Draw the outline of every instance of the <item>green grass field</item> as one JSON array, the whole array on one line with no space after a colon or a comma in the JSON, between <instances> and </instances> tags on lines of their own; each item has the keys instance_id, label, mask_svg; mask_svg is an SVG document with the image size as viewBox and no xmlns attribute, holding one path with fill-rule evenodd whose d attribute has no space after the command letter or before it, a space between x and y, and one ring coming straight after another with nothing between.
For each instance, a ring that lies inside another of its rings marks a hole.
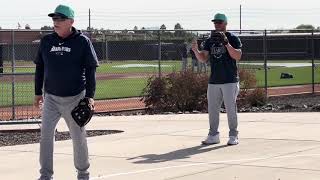
<instances>
[{"instance_id":1,"label":"green grass field","mask_svg":"<svg viewBox=\"0 0 320 180\"><path fill-rule=\"evenodd\" d=\"M113 99L129 97L135 97L140 96L143 89L146 85L147 81L147 78L131 78L129 79L102 80L97 81L96 95L94 99ZM34 95L34 86L33 82L27 83L20 82L15 84L15 105L28 105L32 104ZM2 92L0 96L0 107L3 107L12 105L12 88L11 83L1 83L0 88L0 92Z\"/></svg>"},{"instance_id":2,"label":"green grass field","mask_svg":"<svg viewBox=\"0 0 320 180\"><path fill-rule=\"evenodd\" d=\"M116 79L108 80L100 80L97 82L96 99L110 99L140 96L143 88L145 87L148 77L143 77L139 78L135 77L135 78ZM268 87L311 84L312 80L311 67L271 67L268 71ZM142 74L146 73L157 74L159 70L156 65L158 65L158 61L121 61L102 63L97 70L97 74L128 74L132 73L137 74L141 73ZM33 97L33 82L17 82L15 85L15 103L18 105L28 105L32 103ZM5 82L1 82L0 87L0 106L10 106L12 103L12 91L11 83ZM260 87L264 87L265 81L265 73L262 65L254 65L246 64L244 65L240 65L240 68L250 69L255 72L257 80L257 85ZM160 65L163 65L160 70L164 73L169 73L175 71L179 71L181 68L181 61L162 61ZM120 68L115 66L131 65L133 64L142 64L153 65L153 67L136 67ZM283 72L293 74L294 79L280 79L280 74ZM26 67L21 68L17 68L15 72L34 72L34 68ZM315 75L315 82L320 84L320 68L316 68ZM306 63L306 61L281 61L283 63ZM11 72L11 69L6 67L4 72ZM271 61L274 62L280 62L278 61ZM24 66L28 66L25 63Z\"/></svg>"},{"instance_id":3,"label":"green grass field","mask_svg":"<svg viewBox=\"0 0 320 180\"><path fill-rule=\"evenodd\" d=\"M140 96L144 87L146 87L147 82L147 78L134 78L130 79L126 79L108 80L98 81L97 84L96 94L95 98L98 99L113 99L117 98L134 97Z\"/></svg>"},{"instance_id":4,"label":"green grass field","mask_svg":"<svg viewBox=\"0 0 320 180\"><path fill-rule=\"evenodd\" d=\"M271 68L271 69L267 71L268 76L267 77L268 81L268 86L270 87L285 86L292 85L296 85L311 84L312 82L312 68L310 67L295 67L289 68L283 67L279 67L277 68ZM257 70L256 73L257 82L259 87L264 87L265 79L265 74L264 70ZM282 72L289 73L293 75L295 77L292 79L280 79L280 75ZM320 69L316 69L315 74L315 81L316 83L320 83Z\"/></svg>"}]
</instances>

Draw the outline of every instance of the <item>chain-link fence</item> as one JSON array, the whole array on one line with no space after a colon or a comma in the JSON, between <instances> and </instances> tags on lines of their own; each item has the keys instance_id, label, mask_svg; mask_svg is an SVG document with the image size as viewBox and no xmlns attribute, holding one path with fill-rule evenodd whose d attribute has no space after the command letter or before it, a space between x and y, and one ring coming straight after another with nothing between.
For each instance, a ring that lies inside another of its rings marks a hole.
<instances>
[{"instance_id":1,"label":"chain-link fence","mask_svg":"<svg viewBox=\"0 0 320 180\"><path fill-rule=\"evenodd\" d=\"M174 72L190 69L196 73L210 73L210 64L198 62L190 50L192 39L197 38L201 49L201 44L210 34L211 30L138 30L134 31L122 30L110 30L106 31L98 31L84 32L92 41L101 65L97 70L96 112L109 112L144 108L144 104L139 101L142 92L150 76L162 76ZM243 44L243 56L239 64L240 69L249 71L255 74L258 87L265 88L267 95L272 95L313 92L320 90L319 84L320 80L318 64L320 55L320 33L308 30L280 30L242 30L232 32L239 36ZM48 31L22 30L0 30L0 120L11 120L22 119L28 122L33 122L40 114L39 110L32 106L34 94L34 76L35 66L32 62L35 58L41 37L52 32Z\"/></svg>"}]
</instances>

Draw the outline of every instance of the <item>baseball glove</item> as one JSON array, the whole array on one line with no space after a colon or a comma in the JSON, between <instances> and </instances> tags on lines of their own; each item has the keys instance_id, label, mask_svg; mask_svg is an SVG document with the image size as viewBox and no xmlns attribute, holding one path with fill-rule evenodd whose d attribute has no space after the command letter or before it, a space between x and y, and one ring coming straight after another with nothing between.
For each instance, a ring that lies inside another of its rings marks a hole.
<instances>
[{"instance_id":1,"label":"baseball glove","mask_svg":"<svg viewBox=\"0 0 320 180\"><path fill-rule=\"evenodd\" d=\"M71 114L76 123L81 127L85 126L91 119L93 115L94 111L89 102L89 98L85 98L81 100L80 100L79 104L72 110Z\"/></svg>"},{"instance_id":2,"label":"baseball glove","mask_svg":"<svg viewBox=\"0 0 320 180\"><path fill-rule=\"evenodd\" d=\"M214 42L215 43L226 45L230 42L229 41L224 32L216 31L212 31L211 33L210 40Z\"/></svg>"}]
</instances>

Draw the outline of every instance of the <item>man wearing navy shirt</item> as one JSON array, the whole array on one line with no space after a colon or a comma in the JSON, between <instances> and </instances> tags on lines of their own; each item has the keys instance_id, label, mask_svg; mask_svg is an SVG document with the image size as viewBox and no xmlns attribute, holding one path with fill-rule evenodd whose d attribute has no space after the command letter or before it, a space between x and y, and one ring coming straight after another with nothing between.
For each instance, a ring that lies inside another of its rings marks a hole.
<instances>
[{"instance_id":1,"label":"man wearing navy shirt","mask_svg":"<svg viewBox=\"0 0 320 180\"><path fill-rule=\"evenodd\" d=\"M213 38L209 38L205 41L203 50L199 51L196 40L193 41L192 48L198 60L202 62L210 61L211 69L211 74L209 80L208 90L207 94L208 98L208 105L210 128L208 137L201 143L207 145L220 143L219 133L218 129L219 125L219 115L222 102L224 102L226 108L229 127L229 138L228 145L236 145L239 143L238 138L238 131L237 108L236 101L239 90L239 80L237 62L241 59L242 53L241 49L242 45L240 39L235 34L231 33L226 30L227 24L227 17L223 14L217 13L212 21L215 27L215 31L219 32L223 38L223 42L218 42Z\"/></svg>"},{"instance_id":2,"label":"man wearing navy shirt","mask_svg":"<svg viewBox=\"0 0 320 180\"><path fill-rule=\"evenodd\" d=\"M94 109L94 97L96 85L95 74L98 63L97 57L91 42L87 37L73 27L74 19L74 12L70 7L63 5L58 5L54 12L47 15L52 18L54 26L54 33L44 36L41 41L37 57L34 62L36 64L35 83L35 96L34 105L38 107L42 107L42 121L41 130L40 153L40 180L48 180L53 179L53 151L54 137L56 126L60 118L64 118L69 129L73 142L74 160L74 164L78 174L78 180L89 180L89 168L88 151L85 128L77 125L71 115L71 111L77 106L81 99L88 98L91 108Z\"/></svg>"}]
</instances>

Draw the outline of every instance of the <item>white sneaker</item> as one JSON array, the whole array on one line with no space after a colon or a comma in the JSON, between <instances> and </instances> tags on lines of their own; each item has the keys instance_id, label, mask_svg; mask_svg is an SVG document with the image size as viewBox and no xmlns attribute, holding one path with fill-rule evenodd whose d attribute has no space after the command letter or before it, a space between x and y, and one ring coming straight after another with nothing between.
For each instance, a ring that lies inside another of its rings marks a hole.
<instances>
[{"instance_id":1,"label":"white sneaker","mask_svg":"<svg viewBox=\"0 0 320 180\"><path fill-rule=\"evenodd\" d=\"M238 137L236 136L230 136L229 139L228 143L226 144L231 145L238 145L239 143Z\"/></svg>"},{"instance_id":2,"label":"white sneaker","mask_svg":"<svg viewBox=\"0 0 320 180\"><path fill-rule=\"evenodd\" d=\"M213 136L212 135L208 135L206 139L207 140L202 141L202 144L205 145L209 145L221 143L220 142L219 134Z\"/></svg>"}]
</instances>

